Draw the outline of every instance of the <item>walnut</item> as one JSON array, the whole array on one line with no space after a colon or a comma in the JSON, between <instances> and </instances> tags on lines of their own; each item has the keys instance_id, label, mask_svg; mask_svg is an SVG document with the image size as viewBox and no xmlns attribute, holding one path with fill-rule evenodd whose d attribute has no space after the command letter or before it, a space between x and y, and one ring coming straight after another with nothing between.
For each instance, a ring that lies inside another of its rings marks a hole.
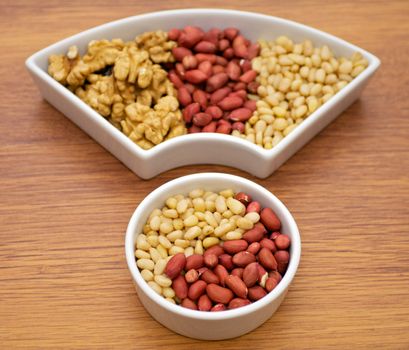
<instances>
[{"instance_id":1,"label":"walnut","mask_svg":"<svg viewBox=\"0 0 409 350\"><path fill-rule=\"evenodd\" d=\"M165 139L166 140L173 138L177 136L180 136L186 134L186 128L184 124L178 124L170 130Z\"/></svg>"},{"instance_id":2,"label":"walnut","mask_svg":"<svg viewBox=\"0 0 409 350\"><path fill-rule=\"evenodd\" d=\"M136 144L137 144L142 148L146 150L150 149L151 148L155 145L150 142L149 141L145 139L142 139L136 142Z\"/></svg>"},{"instance_id":3,"label":"walnut","mask_svg":"<svg viewBox=\"0 0 409 350\"><path fill-rule=\"evenodd\" d=\"M137 140L144 138L154 144L158 144L164 140L174 127L183 125L176 130L178 131L171 132L173 136L186 133L186 129L182 121L182 115L179 109L179 105L177 99L171 96L165 96L160 98L157 104L152 108L137 102L129 105L125 109L126 119L120 123L125 134L126 134L132 139Z\"/></svg>"},{"instance_id":4,"label":"walnut","mask_svg":"<svg viewBox=\"0 0 409 350\"><path fill-rule=\"evenodd\" d=\"M67 81L69 85L76 86L82 85L85 81L88 75L103 69L109 65L113 65L124 45L121 41L117 40L117 41L100 40L91 42L88 46L88 51L71 70L67 77Z\"/></svg>"},{"instance_id":5,"label":"walnut","mask_svg":"<svg viewBox=\"0 0 409 350\"><path fill-rule=\"evenodd\" d=\"M173 62L174 60L173 56L171 52L172 48L176 46L176 42L168 40L168 36L166 32L162 31L157 31L153 32L146 32L136 37L135 41L139 49L143 49L148 51L150 59L155 63Z\"/></svg>"},{"instance_id":6,"label":"walnut","mask_svg":"<svg viewBox=\"0 0 409 350\"><path fill-rule=\"evenodd\" d=\"M151 106L152 102L152 96L149 90L145 89L140 91L139 91L137 95L137 102L144 105L149 106Z\"/></svg>"},{"instance_id":7,"label":"walnut","mask_svg":"<svg viewBox=\"0 0 409 350\"><path fill-rule=\"evenodd\" d=\"M48 72L54 79L63 84L66 84L67 77L71 70L77 63L79 59L78 56L78 50L76 46L72 46L67 53L67 55L50 55L48 61L49 61ZM76 49L76 54L74 53Z\"/></svg>"},{"instance_id":8,"label":"walnut","mask_svg":"<svg viewBox=\"0 0 409 350\"><path fill-rule=\"evenodd\" d=\"M117 103L113 103L111 110L111 122L116 123L119 129L120 129L120 123L125 117L125 104L121 102L115 102Z\"/></svg>"},{"instance_id":9,"label":"walnut","mask_svg":"<svg viewBox=\"0 0 409 350\"><path fill-rule=\"evenodd\" d=\"M80 87L75 90L75 94L79 97L85 102L93 108L104 117L108 117L111 113L111 107L114 101L115 93L114 81L112 76L103 76L92 74L88 78L89 84L84 87L86 88Z\"/></svg>"},{"instance_id":10,"label":"walnut","mask_svg":"<svg viewBox=\"0 0 409 350\"><path fill-rule=\"evenodd\" d=\"M67 57L63 55L51 55L48 59L49 64L48 68L48 72L54 79L63 84L65 84L67 76L68 76L70 69L70 65Z\"/></svg>"},{"instance_id":11,"label":"walnut","mask_svg":"<svg viewBox=\"0 0 409 350\"><path fill-rule=\"evenodd\" d=\"M115 82L117 90L123 101L126 105L135 102L137 89L134 85L124 81L116 80L115 78Z\"/></svg>"},{"instance_id":12,"label":"walnut","mask_svg":"<svg viewBox=\"0 0 409 350\"><path fill-rule=\"evenodd\" d=\"M72 60L76 59L79 55L78 47L74 45L70 47L69 48L66 55L68 58L68 59Z\"/></svg>"},{"instance_id":13,"label":"walnut","mask_svg":"<svg viewBox=\"0 0 409 350\"><path fill-rule=\"evenodd\" d=\"M115 61L114 71L114 75L116 79L123 81L127 80L130 83L135 83L142 68L146 69L152 65L152 63L149 59L149 55L147 51L143 50L139 50L135 47L127 47L119 54Z\"/></svg>"}]
</instances>

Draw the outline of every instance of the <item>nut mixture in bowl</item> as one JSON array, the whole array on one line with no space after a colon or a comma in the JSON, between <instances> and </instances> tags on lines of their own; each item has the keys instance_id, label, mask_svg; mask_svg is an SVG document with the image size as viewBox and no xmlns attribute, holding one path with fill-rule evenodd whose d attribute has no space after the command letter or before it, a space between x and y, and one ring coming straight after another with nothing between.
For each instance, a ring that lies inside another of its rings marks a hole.
<instances>
[{"instance_id":1,"label":"nut mixture in bowl","mask_svg":"<svg viewBox=\"0 0 409 350\"><path fill-rule=\"evenodd\" d=\"M245 37L237 28L213 28L207 31L195 26L187 26L181 29L175 28L167 32L159 30L138 35L133 41L125 42L121 39L90 41L86 54L81 57L77 48L72 46L65 55L50 55L48 72L56 80L68 88L142 148L148 149L171 138L189 133L207 132L233 135L267 149L273 148L295 129L310 115L365 70L369 63L358 51L349 58L336 57L328 46L314 47L310 40L296 43L286 36L280 36L269 42L261 38L254 42Z\"/></svg>"},{"instance_id":2,"label":"nut mixture in bowl","mask_svg":"<svg viewBox=\"0 0 409 350\"><path fill-rule=\"evenodd\" d=\"M186 196L180 194L167 198L164 207L153 210L141 233L137 237L135 255L137 265L143 278L154 291L169 301L190 309L202 311L221 311L246 306L264 297L278 285L285 273L290 259L289 249L292 242L287 234L280 234L281 222L271 208L262 208L259 202L252 200L251 196L243 192L235 193L229 188L218 193L196 188Z\"/></svg>"}]
</instances>

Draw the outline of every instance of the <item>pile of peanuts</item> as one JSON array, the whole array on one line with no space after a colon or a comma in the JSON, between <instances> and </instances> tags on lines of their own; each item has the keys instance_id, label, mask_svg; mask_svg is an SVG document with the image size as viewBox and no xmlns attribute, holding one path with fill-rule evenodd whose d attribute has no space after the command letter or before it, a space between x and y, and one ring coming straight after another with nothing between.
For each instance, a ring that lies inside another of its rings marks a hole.
<instances>
[{"instance_id":1,"label":"pile of peanuts","mask_svg":"<svg viewBox=\"0 0 409 350\"><path fill-rule=\"evenodd\" d=\"M234 193L230 188L217 193L197 189L190 192L188 196L178 195L168 198L163 208L153 210L141 233L137 236L135 253L137 265L143 278L153 290L170 302L195 310L206 311L220 311L245 306L260 299L275 288L286 272L290 257L289 250L291 242L288 236L280 233L281 223L271 208L262 208L259 202L255 201L247 194L242 192Z\"/></svg>"},{"instance_id":2,"label":"pile of peanuts","mask_svg":"<svg viewBox=\"0 0 409 350\"><path fill-rule=\"evenodd\" d=\"M256 101L257 109L246 123L244 132L233 131L232 135L240 137L265 148L270 149L277 145L280 141L297 127L300 123L362 72L368 66L368 61L359 53L354 53L350 59L344 57L336 58L327 46L314 47L311 41L307 40L301 43L293 43L291 39L281 35L274 41L259 40L261 50L260 55L252 60L252 68L258 73L256 80L260 85L257 89L257 94L248 96Z\"/></svg>"},{"instance_id":3,"label":"pile of peanuts","mask_svg":"<svg viewBox=\"0 0 409 350\"><path fill-rule=\"evenodd\" d=\"M169 78L178 90L178 101L184 108L182 112L190 133L203 132L214 132L230 134L232 130L244 131L244 121L248 120L256 108L255 102L247 99L247 91L257 91L258 83L254 81L257 74L251 67L251 59L258 56L260 48L257 43L253 44L238 32L237 28L228 28L224 30L213 28L206 32L200 28L192 26L186 26L183 30L173 29L168 32L169 39L177 41L178 46L171 49L176 62L175 68L169 72Z\"/></svg>"},{"instance_id":4,"label":"pile of peanuts","mask_svg":"<svg viewBox=\"0 0 409 350\"><path fill-rule=\"evenodd\" d=\"M274 147L315 111L368 67L368 61L357 51L351 58L335 57L328 46L314 47L310 39L298 44L282 35L273 41L260 40L252 42L243 36L237 28L213 28L207 31L195 26L187 26L181 29L174 28L167 32L159 31L141 33L134 41L124 42L120 39L92 41L88 46L87 54L81 57L76 47L72 47L66 55L50 55L48 71L51 76L72 91L143 149L149 149L162 142L185 133L212 132L232 135L249 141L268 150Z\"/></svg>"}]
</instances>

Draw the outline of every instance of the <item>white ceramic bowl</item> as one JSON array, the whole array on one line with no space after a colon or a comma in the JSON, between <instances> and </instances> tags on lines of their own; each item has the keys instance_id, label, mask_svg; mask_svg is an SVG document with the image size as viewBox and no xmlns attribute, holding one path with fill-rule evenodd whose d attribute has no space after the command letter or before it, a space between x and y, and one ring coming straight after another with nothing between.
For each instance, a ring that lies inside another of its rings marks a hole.
<instances>
[{"instance_id":1,"label":"white ceramic bowl","mask_svg":"<svg viewBox=\"0 0 409 350\"><path fill-rule=\"evenodd\" d=\"M370 53L343 40L315 29L284 19L248 12L214 9L188 9L167 11L145 14L127 18L99 26L68 38L39 51L26 60L26 65L44 98L64 114L108 150L140 177L147 179L172 168L190 164L220 164L241 169L261 178L267 177L359 97L363 88L380 65L379 59ZM47 74L48 57L52 54L65 53L71 45L77 45L82 55L91 40L120 38L131 41L139 33L158 29L167 30L175 27L180 28L188 24L200 26L206 29L213 27L225 28L231 26L238 27L244 35L254 41L260 38L273 39L280 35L286 35L295 41L311 39L315 45L328 45L337 55L350 56L354 52L359 50L369 62L367 69L308 118L276 147L270 150L266 150L247 141L228 135L202 133L181 136L162 143L149 150L143 150L77 97Z\"/></svg>"},{"instance_id":2,"label":"white ceramic bowl","mask_svg":"<svg viewBox=\"0 0 409 350\"><path fill-rule=\"evenodd\" d=\"M125 248L127 263L136 287L136 290L140 300L150 314L159 322L170 329L178 333L189 337L208 340L216 340L232 338L242 335L258 327L273 315L283 300L294 277L299 263L301 251L301 244L299 232L293 217L281 201L262 186L241 177L220 173L201 173L178 178L161 186L148 195L139 205L132 216L126 232ZM219 191L231 187L235 192L242 191L248 193L264 207L271 207L281 221L282 225L281 232L289 235L291 239L290 258L288 269L283 278L276 288L265 297L254 303L238 309L219 312L204 312L187 309L167 301L153 291L143 279L137 267L134 254L136 237L142 230L144 225L153 209L162 207L167 198L180 193L185 194L196 188L201 188L212 191Z\"/></svg>"}]
</instances>

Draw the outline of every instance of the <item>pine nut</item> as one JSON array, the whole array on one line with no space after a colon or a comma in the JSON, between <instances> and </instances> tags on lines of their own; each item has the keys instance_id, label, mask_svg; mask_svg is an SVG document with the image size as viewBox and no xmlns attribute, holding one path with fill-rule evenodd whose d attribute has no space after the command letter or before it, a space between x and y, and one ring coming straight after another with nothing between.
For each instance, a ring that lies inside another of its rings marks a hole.
<instances>
[{"instance_id":1,"label":"pine nut","mask_svg":"<svg viewBox=\"0 0 409 350\"><path fill-rule=\"evenodd\" d=\"M162 258L167 258L168 256L168 254L166 248L164 248L160 243L156 248L159 253L160 254Z\"/></svg>"},{"instance_id":2,"label":"pine nut","mask_svg":"<svg viewBox=\"0 0 409 350\"><path fill-rule=\"evenodd\" d=\"M176 208L177 202L176 198L172 197L171 197L167 199L165 203L166 203L167 207L171 209L175 209Z\"/></svg>"},{"instance_id":3,"label":"pine nut","mask_svg":"<svg viewBox=\"0 0 409 350\"><path fill-rule=\"evenodd\" d=\"M164 236L159 236L158 238L160 245L161 245L165 248L167 249L171 248L172 245L170 241Z\"/></svg>"},{"instance_id":4,"label":"pine nut","mask_svg":"<svg viewBox=\"0 0 409 350\"><path fill-rule=\"evenodd\" d=\"M195 226L197 225L199 221L197 217L194 215L192 215L190 216L183 221L185 222L183 222L186 227L190 227Z\"/></svg>"},{"instance_id":5,"label":"pine nut","mask_svg":"<svg viewBox=\"0 0 409 350\"><path fill-rule=\"evenodd\" d=\"M222 224L215 229L214 234L216 237L220 237L222 236L232 229L232 224L231 226L230 222L227 222Z\"/></svg>"},{"instance_id":6,"label":"pine nut","mask_svg":"<svg viewBox=\"0 0 409 350\"><path fill-rule=\"evenodd\" d=\"M146 282L153 281L154 276L152 272L150 270L144 269L142 271L141 269L141 273L140 271L142 277Z\"/></svg>"},{"instance_id":7,"label":"pine nut","mask_svg":"<svg viewBox=\"0 0 409 350\"><path fill-rule=\"evenodd\" d=\"M164 222L160 224L160 229L159 229L162 234L167 234L173 231L174 228L173 227L172 223L166 222Z\"/></svg>"},{"instance_id":8,"label":"pine nut","mask_svg":"<svg viewBox=\"0 0 409 350\"><path fill-rule=\"evenodd\" d=\"M169 255L175 255L179 253L184 253L185 251L185 249L181 247L175 245L173 246L169 249Z\"/></svg>"},{"instance_id":9,"label":"pine nut","mask_svg":"<svg viewBox=\"0 0 409 350\"><path fill-rule=\"evenodd\" d=\"M162 294L162 288L154 281L149 281L148 284L154 291L160 295Z\"/></svg>"},{"instance_id":10,"label":"pine nut","mask_svg":"<svg viewBox=\"0 0 409 350\"><path fill-rule=\"evenodd\" d=\"M184 227L183 220L178 218L179 219L174 219L172 223L174 229L177 230L182 230Z\"/></svg>"},{"instance_id":11,"label":"pine nut","mask_svg":"<svg viewBox=\"0 0 409 350\"><path fill-rule=\"evenodd\" d=\"M182 200L178 202L176 207L177 213L182 214L188 209L188 201L184 199L182 199Z\"/></svg>"},{"instance_id":12,"label":"pine nut","mask_svg":"<svg viewBox=\"0 0 409 350\"><path fill-rule=\"evenodd\" d=\"M159 231L159 226L160 228L161 221L159 216L155 216L150 220L149 224L152 230L155 231Z\"/></svg>"},{"instance_id":13,"label":"pine nut","mask_svg":"<svg viewBox=\"0 0 409 350\"><path fill-rule=\"evenodd\" d=\"M186 248L190 246L190 241L186 239L177 239L174 243L175 245L179 247Z\"/></svg>"},{"instance_id":14,"label":"pine nut","mask_svg":"<svg viewBox=\"0 0 409 350\"><path fill-rule=\"evenodd\" d=\"M150 246L156 248L159 243L158 236L156 232L155 231L155 235L151 235L147 236L147 238L146 239ZM152 230L151 232L153 232Z\"/></svg>"},{"instance_id":15,"label":"pine nut","mask_svg":"<svg viewBox=\"0 0 409 350\"><path fill-rule=\"evenodd\" d=\"M149 250L150 258L152 260L156 263L158 261L162 258L157 249L151 247Z\"/></svg>"},{"instance_id":16,"label":"pine nut","mask_svg":"<svg viewBox=\"0 0 409 350\"><path fill-rule=\"evenodd\" d=\"M171 242L175 242L176 239L181 239L183 236L183 232L180 230L176 230L174 231L173 231L166 236L169 241Z\"/></svg>"},{"instance_id":17,"label":"pine nut","mask_svg":"<svg viewBox=\"0 0 409 350\"><path fill-rule=\"evenodd\" d=\"M174 209L168 209L163 212L163 215L168 218L174 219L178 217L178 212Z\"/></svg>"},{"instance_id":18,"label":"pine nut","mask_svg":"<svg viewBox=\"0 0 409 350\"><path fill-rule=\"evenodd\" d=\"M172 299L175 297L175 293L173 289L169 287L165 287L163 288L162 289L162 293L166 300L170 301L170 300L174 303L176 302Z\"/></svg>"},{"instance_id":19,"label":"pine nut","mask_svg":"<svg viewBox=\"0 0 409 350\"><path fill-rule=\"evenodd\" d=\"M243 229L248 230L252 229L254 225L253 222L245 218L241 218L237 220L237 225L238 227Z\"/></svg>"},{"instance_id":20,"label":"pine nut","mask_svg":"<svg viewBox=\"0 0 409 350\"><path fill-rule=\"evenodd\" d=\"M214 237L208 237L203 240L203 247L206 249L210 248L212 246L216 245L221 241L218 238Z\"/></svg>"},{"instance_id":21,"label":"pine nut","mask_svg":"<svg viewBox=\"0 0 409 350\"><path fill-rule=\"evenodd\" d=\"M138 259L137 261L137 265L140 269L153 270L154 268L154 262L152 260L148 259Z\"/></svg>"},{"instance_id":22,"label":"pine nut","mask_svg":"<svg viewBox=\"0 0 409 350\"><path fill-rule=\"evenodd\" d=\"M226 199L230 197L233 197L234 195L234 193L232 189L225 189L227 190L220 191L219 194L220 195L226 198Z\"/></svg>"},{"instance_id":23,"label":"pine nut","mask_svg":"<svg viewBox=\"0 0 409 350\"><path fill-rule=\"evenodd\" d=\"M235 214L242 214L244 213L246 208L245 207L241 202L233 198L229 197L226 202L228 208Z\"/></svg>"},{"instance_id":24,"label":"pine nut","mask_svg":"<svg viewBox=\"0 0 409 350\"><path fill-rule=\"evenodd\" d=\"M226 201L224 197L222 196L218 196L215 201L215 205L216 209L219 213L222 213L226 211L227 209Z\"/></svg>"},{"instance_id":25,"label":"pine nut","mask_svg":"<svg viewBox=\"0 0 409 350\"><path fill-rule=\"evenodd\" d=\"M196 198L192 200L194 208L197 212L205 212L206 208L205 202L203 198Z\"/></svg>"},{"instance_id":26,"label":"pine nut","mask_svg":"<svg viewBox=\"0 0 409 350\"><path fill-rule=\"evenodd\" d=\"M206 200L205 203L206 210L212 212L216 210L215 203L214 201Z\"/></svg>"},{"instance_id":27,"label":"pine nut","mask_svg":"<svg viewBox=\"0 0 409 350\"><path fill-rule=\"evenodd\" d=\"M186 257L187 257L194 254L195 253L194 248L195 247L188 247L184 249L184 253Z\"/></svg>"},{"instance_id":28,"label":"pine nut","mask_svg":"<svg viewBox=\"0 0 409 350\"><path fill-rule=\"evenodd\" d=\"M193 199L196 198L203 196L204 192L203 189L196 189L194 190L189 193L189 197Z\"/></svg>"},{"instance_id":29,"label":"pine nut","mask_svg":"<svg viewBox=\"0 0 409 350\"><path fill-rule=\"evenodd\" d=\"M238 231L231 231L227 233L226 234L224 237L225 240L237 240L242 238L242 233Z\"/></svg>"},{"instance_id":30,"label":"pine nut","mask_svg":"<svg viewBox=\"0 0 409 350\"><path fill-rule=\"evenodd\" d=\"M194 252L195 254L199 254L202 255L204 251L203 249L203 245L201 240L197 240L194 248Z\"/></svg>"},{"instance_id":31,"label":"pine nut","mask_svg":"<svg viewBox=\"0 0 409 350\"><path fill-rule=\"evenodd\" d=\"M207 223L211 226L215 228L218 226L218 223L213 215L210 211L206 211L205 214L205 219Z\"/></svg>"},{"instance_id":32,"label":"pine nut","mask_svg":"<svg viewBox=\"0 0 409 350\"><path fill-rule=\"evenodd\" d=\"M142 249L139 249L135 250L135 257L139 259L149 259L151 258L150 254L145 251L141 250Z\"/></svg>"},{"instance_id":33,"label":"pine nut","mask_svg":"<svg viewBox=\"0 0 409 350\"><path fill-rule=\"evenodd\" d=\"M166 259L159 259L156 263L154 269L154 275L159 275L163 274L164 270L165 270L167 262Z\"/></svg>"},{"instance_id":34,"label":"pine nut","mask_svg":"<svg viewBox=\"0 0 409 350\"><path fill-rule=\"evenodd\" d=\"M142 250L147 251L149 250L150 246L146 239L146 236L142 234L141 234L137 236L136 241L136 246L137 248Z\"/></svg>"},{"instance_id":35,"label":"pine nut","mask_svg":"<svg viewBox=\"0 0 409 350\"><path fill-rule=\"evenodd\" d=\"M184 238L187 240L192 240L198 237L201 233L201 229L197 226L192 226L194 227L189 228L184 235Z\"/></svg>"}]
</instances>

